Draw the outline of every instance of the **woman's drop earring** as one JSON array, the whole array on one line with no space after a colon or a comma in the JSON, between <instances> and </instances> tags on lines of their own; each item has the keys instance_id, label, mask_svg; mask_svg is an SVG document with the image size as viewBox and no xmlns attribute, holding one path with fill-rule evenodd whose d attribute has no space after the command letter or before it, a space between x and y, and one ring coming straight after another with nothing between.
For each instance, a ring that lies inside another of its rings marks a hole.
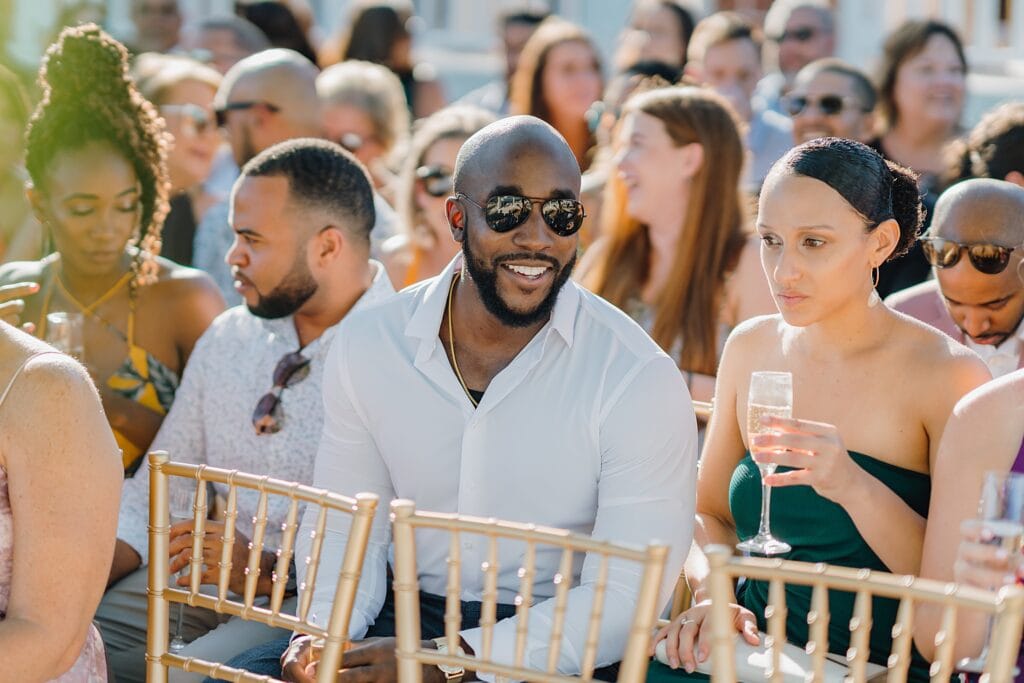
<instances>
[{"instance_id":1,"label":"woman's drop earring","mask_svg":"<svg viewBox=\"0 0 1024 683\"><path fill-rule=\"evenodd\" d=\"M877 289L879 282L879 268L875 266L872 270L872 285L871 292L868 299L868 306L873 307L877 306L882 301L877 291Z\"/></svg>"}]
</instances>

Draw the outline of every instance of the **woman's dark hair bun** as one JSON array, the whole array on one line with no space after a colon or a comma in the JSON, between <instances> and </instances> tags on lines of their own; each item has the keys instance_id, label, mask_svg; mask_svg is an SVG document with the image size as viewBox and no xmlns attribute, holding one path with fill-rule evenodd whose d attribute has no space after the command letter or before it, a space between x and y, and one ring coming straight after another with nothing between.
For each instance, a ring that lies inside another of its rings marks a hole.
<instances>
[{"instance_id":1,"label":"woman's dark hair bun","mask_svg":"<svg viewBox=\"0 0 1024 683\"><path fill-rule=\"evenodd\" d=\"M906 253L911 248L918 237L925 218L925 211L922 201L921 192L918 186L916 173L889 160L885 160L893 179L892 192L892 213L900 228L900 239L889 260Z\"/></svg>"},{"instance_id":2,"label":"woman's dark hair bun","mask_svg":"<svg viewBox=\"0 0 1024 683\"><path fill-rule=\"evenodd\" d=\"M900 238L888 260L901 256L913 246L923 221L924 211L915 173L886 159L874 149L862 143L847 139L830 137L813 140L793 148L772 167L771 174L787 172L816 179L828 185L842 196L850 206L866 220L870 231L887 219L895 219L900 226Z\"/></svg>"},{"instance_id":3,"label":"woman's dark hair bun","mask_svg":"<svg viewBox=\"0 0 1024 683\"><path fill-rule=\"evenodd\" d=\"M59 100L81 101L84 95L96 95L124 100L129 97L130 81L128 70L129 56L124 46L112 38L95 24L86 24L62 32L60 39L47 50L43 67L40 72L41 85L46 95Z\"/></svg>"}]
</instances>

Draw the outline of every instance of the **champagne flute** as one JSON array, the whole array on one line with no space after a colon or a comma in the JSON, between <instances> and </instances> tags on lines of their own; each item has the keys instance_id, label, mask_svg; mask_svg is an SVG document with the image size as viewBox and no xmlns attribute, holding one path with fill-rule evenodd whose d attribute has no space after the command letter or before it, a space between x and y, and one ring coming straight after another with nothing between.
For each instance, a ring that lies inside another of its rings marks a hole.
<instances>
[{"instance_id":1,"label":"champagne flute","mask_svg":"<svg viewBox=\"0 0 1024 683\"><path fill-rule=\"evenodd\" d=\"M971 521L972 527L986 532L987 544L1001 547L1013 559L1020 560L1024 541L1024 475L1016 473L994 472L986 472L982 492L979 502L979 517ZM987 623L984 648L978 656L965 658L957 662L957 671L968 673L983 673L988 654L988 643L991 635L992 619L990 616ZM991 586L995 591L1001 586Z\"/></svg>"},{"instance_id":2,"label":"champagne flute","mask_svg":"<svg viewBox=\"0 0 1024 683\"><path fill-rule=\"evenodd\" d=\"M82 314L75 312L56 311L47 313L45 341L58 350L82 361L84 356L84 318Z\"/></svg>"},{"instance_id":3,"label":"champagne flute","mask_svg":"<svg viewBox=\"0 0 1024 683\"><path fill-rule=\"evenodd\" d=\"M195 491L191 481L180 477L169 477L168 493L170 521L172 525L193 518L194 495ZM182 636L184 603L178 603L175 631L173 637L168 646L169 652L177 655L188 645ZM176 573L172 578L177 579L185 574L185 568Z\"/></svg>"},{"instance_id":4,"label":"champagne flute","mask_svg":"<svg viewBox=\"0 0 1024 683\"><path fill-rule=\"evenodd\" d=\"M766 432L761 422L762 418L771 416L791 418L793 398L791 372L752 372L748 397L747 414L747 430L748 440L752 441L754 436ZM774 473L777 466L773 464L758 464L762 482L762 499L759 529L756 535L737 544L737 549L743 552L770 555L786 553L791 550L791 545L773 537L770 528L770 510L771 488L764 483L764 477Z\"/></svg>"}]
</instances>

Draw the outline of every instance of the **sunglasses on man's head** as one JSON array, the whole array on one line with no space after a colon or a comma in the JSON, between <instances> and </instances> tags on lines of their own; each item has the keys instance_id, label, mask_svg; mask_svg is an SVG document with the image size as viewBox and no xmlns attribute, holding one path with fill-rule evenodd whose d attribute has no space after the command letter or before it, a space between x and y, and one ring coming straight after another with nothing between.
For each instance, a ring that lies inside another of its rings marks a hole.
<instances>
[{"instance_id":1,"label":"sunglasses on man's head","mask_svg":"<svg viewBox=\"0 0 1024 683\"><path fill-rule=\"evenodd\" d=\"M787 113L791 116L796 116L801 114L810 107L816 108L823 114L827 116L837 115L848 109L858 109L866 111L855 98L830 94L817 97L802 95L791 95L784 98L783 104Z\"/></svg>"},{"instance_id":2,"label":"sunglasses on man's head","mask_svg":"<svg viewBox=\"0 0 1024 683\"><path fill-rule=\"evenodd\" d=\"M938 237L925 237L921 239L923 253L930 264L935 267L941 269L953 267L958 263L963 252L967 252L969 260L975 269L984 274L995 275L1004 271L1009 263L1011 253L1017 248L984 243L964 244Z\"/></svg>"},{"instance_id":3,"label":"sunglasses on man's head","mask_svg":"<svg viewBox=\"0 0 1024 683\"><path fill-rule=\"evenodd\" d=\"M817 29L810 27L801 27L788 31L784 31L780 34L771 38L772 41L780 44L792 40L801 43L811 40L817 34Z\"/></svg>"},{"instance_id":4,"label":"sunglasses on man's head","mask_svg":"<svg viewBox=\"0 0 1024 683\"><path fill-rule=\"evenodd\" d=\"M430 165L417 168L415 174L417 179L420 180L425 191L432 197L442 197L450 194L453 189L453 177L450 170L440 165Z\"/></svg>"},{"instance_id":5,"label":"sunglasses on man's head","mask_svg":"<svg viewBox=\"0 0 1024 683\"><path fill-rule=\"evenodd\" d=\"M277 364L273 373L273 386L271 390L259 399L252 416L252 422L258 435L273 434L279 432L282 424L282 417L280 413L281 394L284 389L293 386L309 376L311 359L302 355L300 351L295 351L287 354L281 358Z\"/></svg>"},{"instance_id":6,"label":"sunglasses on man's head","mask_svg":"<svg viewBox=\"0 0 1024 683\"><path fill-rule=\"evenodd\" d=\"M227 114L231 111L237 111L249 109L257 107L263 107L272 113L276 113L280 111L279 107L273 104L262 101L241 101L226 104L219 107L214 110L217 126L221 128L225 127L227 122Z\"/></svg>"},{"instance_id":7,"label":"sunglasses on man's head","mask_svg":"<svg viewBox=\"0 0 1024 683\"><path fill-rule=\"evenodd\" d=\"M502 233L511 231L526 222L529 217L534 203L541 204L541 214L546 224L559 236L571 236L579 230L586 215L582 203L577 200L569 198L535 198L518 195L497 195L489 197L485 205L481 205L462 193L456 193L456 198L465 200L482 210L487 225L496 232Z\"/></svg>"}]
</instances>

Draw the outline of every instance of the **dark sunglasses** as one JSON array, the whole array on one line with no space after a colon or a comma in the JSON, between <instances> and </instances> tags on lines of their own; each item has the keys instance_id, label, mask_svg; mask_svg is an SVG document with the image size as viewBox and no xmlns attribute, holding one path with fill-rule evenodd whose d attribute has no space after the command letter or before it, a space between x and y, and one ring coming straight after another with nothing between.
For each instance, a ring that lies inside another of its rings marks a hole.
<instances>
[{"instance_id":1,"label":"dark sunglasses","mask_svg":"<svg viewBox=\"0 0 1024 683\"><path fill-rule=\"evenodd\" d=\"M582 203L577 200L569 198L535 198L517 195L498 195L488 198L486 204L482 206L464 194L457 193L455 198L464 199L483 211L486 224L496 232L502 233L510 231L525 223L531 212L534 203L541 204L541 213L545 223L559 236L571 236L579 230L586 215Z\"/></svg>"},{"instance_id":2,"label":"dark sunglasses","mask_svg":"<svg viewBox=\"0 0 1024 683\"><path fill-rule=\"evenodd\" d=\"M780 44L792 40L802 43L809 41L816 35L817 29L810 27L802 27L789 31L784 31L770 40Z\"/></svg>"},{"instance_id":3,"label":"dark sunglasses","mask_svg":"<svg viewBox=\"0 0 1024 683\"><path fill-rule=\"evenodd\" d=\"M436 165L431 166L422 166L416 169L415 174L416 178L421 181L424 189L431 197L440 197L448 195L453 191L453 177L450 170L442 166Z\"/></svg>"},{"instance_id":4,"label":"dark sunglasses","mask_svg":"<svg viewBox=\"0 0 1024 683\"><path fill-rule=\"evenodd\" d=\"M213 124L206 110L199 106L194 104L182 104L178 105L163 105L159 108L161 113L180 116L182 120L182 129L184 133L193 137L204 134Z\"/></svg>"},{"instance_id":5,"label":"dark sunglasses","mask_svg":"<svg viewBox=\"0 0 1024 683\"><path fill-rule=\"evenodd\" d=\"M817 97L802 95L793 95L785 97L783 103L787 113L791 116L801 115L809 106L816 108L823 114L827 116L837 115L848 109L858 109L862 111L867 111L855 98L829 94Z\"/></svg>"},{"instance_id":6,"label":"dark sunglasses","mask_svg":"<svg viewBox=\"0 0 1024 683\"><path fill-rule=\"evenodd\" d=\"M971 244L964 244L938 237L926 237L921 239L923 253L930 264L937 268L951 268L959 262L962 252L966 250L969 259L974 268L982 273L992 275L998 274L1004 271L1009 263L1010 255L1016 248L983 243Z\"/></svg>"},{"instance_id":7,"label":"dark sunglasses","mask_svg":"<svg viewBox=\"0 0 1024 683\"><path fill-rule=\"evenodd\" d=\"M295 351L287 354L281 358L277 364L273 373L273 386L271 390L259 399L252 416L252 422L258 435L273 434L279 432L281 428L282 418L279 410L282 391L302 381L309 375L311 359L301 355L301 351Z\"/></svg>"},{"instance_id":8,"label":"dark sunglasses","mask_svg":"<svg viewBox=\"0 0 1024 683\"><path fill-rule=\"evenodd\" d=\"M243 101L239 102L228 103L214 110L217 126L221 128L226 126L228 112L235 111L244 110L262 106L272 113L276 113L280 111L279 107L273 104L262 101Z\"/></svg>"}]
</instances>

